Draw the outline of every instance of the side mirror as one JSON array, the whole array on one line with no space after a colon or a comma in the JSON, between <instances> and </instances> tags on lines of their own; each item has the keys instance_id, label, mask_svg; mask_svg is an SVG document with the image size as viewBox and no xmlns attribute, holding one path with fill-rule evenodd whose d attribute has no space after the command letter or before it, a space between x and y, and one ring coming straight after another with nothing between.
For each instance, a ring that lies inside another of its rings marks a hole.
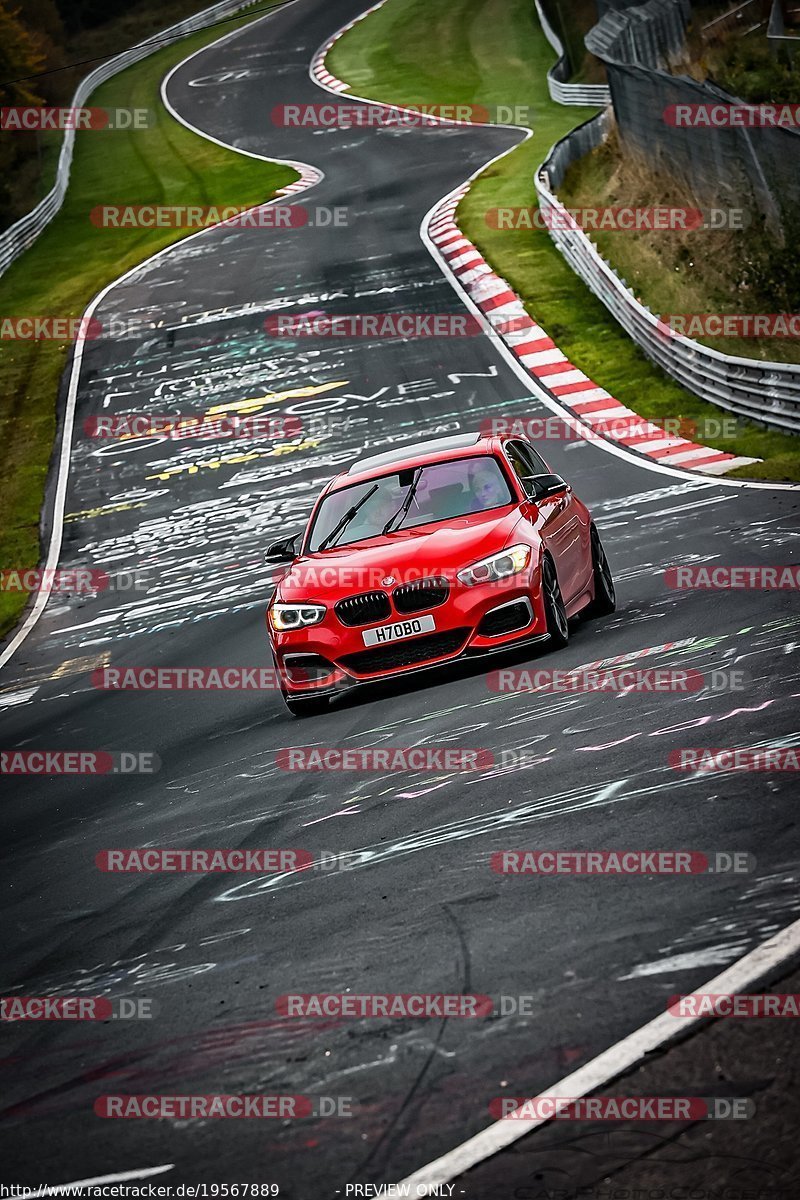
<instances>
[{"instance_id":1,"label":"side mirror","mask_svg":"<svg viewBox=\"0 0 800 1200\"><path fill-rule=\"evenodd\" d=\"M525 481L526 489L531 499L537 501L567 490L568 485L561 477L555 474L543 474L529 477Z\"/></svg>"},{"instance_id":2,"label":"side mirror","mask_svg":"<svg viewBox=\"0 0 800 1200\"><path fill-rule=\"evenodd\" d=\"M297 542L299 535L294 536L279 540L271 544L268 548L266 554L267 561L280 563L287 562L292 562L297 556Z\"/></svg>"}]
</instances>

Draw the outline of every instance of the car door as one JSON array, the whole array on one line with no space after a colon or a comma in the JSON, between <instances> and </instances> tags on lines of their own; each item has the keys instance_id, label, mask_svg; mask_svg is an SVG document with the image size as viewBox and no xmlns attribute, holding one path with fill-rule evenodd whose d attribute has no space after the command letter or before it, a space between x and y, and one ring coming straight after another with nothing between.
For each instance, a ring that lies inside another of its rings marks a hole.
<instances>
[{"instance_id":1,"label":"car door","mask_svg":"<svg viewBox=\"0 0 800 1200\"><path fill-rule=\"evenodd\" d=\"M561 591L566 605L587 587L583 531L571 485L565 483L564 490L535 502L543 521L539 532L555 563ZM526 492L530 492L530 480L534 476L552 473L550 469L535 449L527 443L520 441L506 443L506 451L510 464L520 479Z\"/></svg>"}]
</instances>

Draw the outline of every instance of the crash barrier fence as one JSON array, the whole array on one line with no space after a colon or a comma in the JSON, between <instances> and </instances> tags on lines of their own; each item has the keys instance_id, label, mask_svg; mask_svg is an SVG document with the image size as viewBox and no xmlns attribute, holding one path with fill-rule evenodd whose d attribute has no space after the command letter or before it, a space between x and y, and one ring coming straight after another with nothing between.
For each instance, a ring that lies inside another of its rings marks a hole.
<instances>
[{"instance_id":1,"label":"crash barrier fence","mask_svg":"<svg viewBox=\"0 0 800 1200\"><path fill-rule=\"evenodd\" d=\"M773 0L767 27L767 39L773 57L782 57L794 68L797 58L797 53L800 48L800 29L795 25L788 29L785 24L781 0Z\"/></svg>"},{"instance_id":2,"label":"crash barrier fence","mask_svg":"<svg viewBox=\"0 0 800 1200\"><path fill-rule=\"evenodd\" d=\"M548 232L567 262L650 359L693 394L731 413L787 432L800 433L800 366L742 358L722 353L675 332L634 295L582 229L555 195L570 165L600 145L614 121L609 108L556 143L537 173L535 181L539 204Z\"/></svg>"},{"instance_id":3,"label":"crash barrier fence","mask_svg":"<svg viewBox=\"0 0 800 1200\"><path fill-rule=\"evenodd\" d=\"M218 20L254 4L258 0L221 0L221 1L149 38L102 63L79 83L71 102L73 109L82 107L96 88L120 72L167 45L187 35L212 25ZM74 148L75 129L66 129L61 147L54 186L35 208L17 221L0 235L0 275L5 272L12 262L30 246L61 208L67 191Z\"/></svg>"},{"instance_id":4,"label":"crash barrier fence","mask_svg":"<svg viewBox=\"0 0 800 1200\"><path fill-rule=\"evenodd\" d=\"M623 148L639 154L654 170L665 170L680 180L702 202L728 204L757 214L769 234L780 242L791 240L800 204L800 130L778 124L755 127L719 119L704 123L686 120L676 114L690 112L723 113L743 103L708 80L702 83L685 75L671 74L664 67L678 65L684 55L685 28L692 12L688 0L650 0L645 5L607 12L586 36L586 47L606 65L614 113Z\"/></svg>"},{"instance_id":5,"label":"crash barrier fence","mask_svg":"<svg viewBox=\"0 0 800 1200\"><path fill-rule=\"evenodd\" d=\"M709 21L701 27L700 34L704 41L712 41L733 31L738 35L746 34L763 25L763 13L764 5L763 0L746 0Z\"/></svg>"},{"instance_id":6,"label":"crash barrier fence","mask_svg":"<svg viewBox=\"0 0 800 1200\"><path fill-rule=\"evenodd\" d=\"M559 57L555 65L547 71L547 80L550 97L554 102L566 105L606 106L610 101L610 93L607 84L581 84L568 82L571 72L571 67L561 41L549 21L540 0L534 0L538 17L547 41Z\"/></svg>"}]
</instances>

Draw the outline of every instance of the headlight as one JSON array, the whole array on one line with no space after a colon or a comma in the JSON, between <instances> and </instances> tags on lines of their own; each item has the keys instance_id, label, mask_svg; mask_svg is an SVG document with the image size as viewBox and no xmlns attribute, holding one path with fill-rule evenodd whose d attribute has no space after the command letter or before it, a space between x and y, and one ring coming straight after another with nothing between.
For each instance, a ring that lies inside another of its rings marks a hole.
<instances>
[{"instance_id":1,"label":"headlight","mask_svg":"<svg viewBox=\"0 0 800 1200\"><path fill-rule=\"evenodd\" d=\"M531 557L531 550L529 546L520 544L481 560L457 573L457 577L460 582L467 586L494 582L518 574L527 568Z\"/></svg>"},{"instance_id":2,"label":"headlight","mask_svg":"<svg viewBox=\"0 0 800 1200\"><path fill-rule=\"evenodd\" d=\"M268 611L269 620L274 630L280 632L299 629L305 627L315 625L323 620L326 610L324 606L316 604L299 604L277 603L271 606Z\"/></svg>"}]
</instances>

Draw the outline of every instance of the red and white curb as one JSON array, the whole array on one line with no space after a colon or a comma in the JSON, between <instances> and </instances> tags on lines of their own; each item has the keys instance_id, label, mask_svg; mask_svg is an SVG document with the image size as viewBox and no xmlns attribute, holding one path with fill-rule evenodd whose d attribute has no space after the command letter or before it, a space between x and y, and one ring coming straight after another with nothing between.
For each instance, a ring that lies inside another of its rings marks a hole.
<instances>
[{"instance_id":1,"label":"red and white curb","mask_svg":"<svg viewBox=\"0 0 800 1200\"><path fill-rule=\"evenodd\" d=\"M300 175L299 179L276 191L275 197L294 195L320 183L324 177L323 172L317 168L308 164L297 161L293 161L291 165ZM268 203L274 203L274 199Z\"/></svg>"},{"instance_id":2,"label":"red and white curb","mask_svg":"<svg viewBox=\"0 0 800 1200\"><path fill-rule=\"evenodd\" d=\"M385 0L380 1L367 9L340 29L320 47L311 62L310 73L313 80L328 90L337 93L343 93L350 91L350 85L332 74L325 65L325 59L332 46L346 33L361 21L383 6Z\"/></svg>"},{"instance_id":3,"label":"red and white curb","mask_svg":"<svg viewBox=\"0 0 800 1200\"><path fill-rule=\"evenodd\" d=\"M731 470L760 460L731 454L676 436L666 435L662 428L633 412L571 363L544 330L527 313L521 300L504 279L495 273L474 245L464 235L455 222L456 208L471 186L471 180L443 200L431 214L425 231L467 294L530 375L556 399L560 405L589 427L600 427L596 435L665 466L694 470L710 475L722 475ZM326 90L339 94L351 91L349 84L330 73L324 60L335 43L352 28L386 3L381 0L329 37L312 59L309 73L314 82ZM607 432L610 422L618 422L632 431L614 436ZM432 118L441 124L462 124L443 118ZM352 100L375 103L367 98L353 95Z\"/></svg>"},{"instance_id":4,"label":"red and white curb","mask_svg":"<svg viewBox=\"0 0 800 1200\"><path fill-rule=\"evenodd\" d=\"M525 369L566 408L590 428L599 426L601 435L636 452L666 465L688 468L712 475L721 475L732 469L760 460L737 456L672 435L666 435L663 429L636 414L593 381L570 361L541 327L527 313L521 300L502 277L495 273L471 241L465 237L454 219L457 206L469 190L470 184L465 184L435 208L428 222L428 234L452 272L496 334L502 338ZM609 436L605 429L614 421L633 432Z\"/></svg>"}]
</instances>

